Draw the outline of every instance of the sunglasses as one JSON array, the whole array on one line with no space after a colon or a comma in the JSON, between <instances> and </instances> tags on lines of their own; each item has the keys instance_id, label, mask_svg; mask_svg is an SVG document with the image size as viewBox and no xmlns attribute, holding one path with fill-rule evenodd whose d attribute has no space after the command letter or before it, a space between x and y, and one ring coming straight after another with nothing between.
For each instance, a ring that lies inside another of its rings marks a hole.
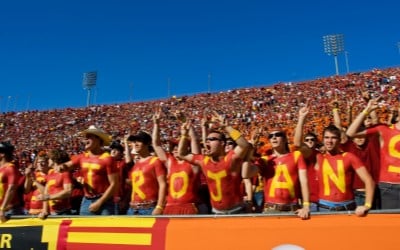
<instances>
[{"instance_id":1,"label":"sunglasses","mask_svg":"<svg viewBox=\"0 0 400 250\"><path fill-rule=\"evenodd\" d=\"M315 138L305 138L305 142L315 142Z\"/></svg>"},{"instance_id":2,"label":"sunglasses","mask_svg":"<svg viewBox=\"0 0 400 250\"><path fill-rule=\"evenodd\" d=\"M207 140L205 141L219 141L220 139L221 138L214 137L210 137L205 139Z\"/></svg>"},{"instance_id":3,"label":"sunglasses","mask_svg":"<svg viewBox=\"0 0 400 250\"><path fill-rule=\"evenodd\" d=\"M277 132L275 133L271 133L268 135L268 139L270 139L274 137L284 137L284 133L282 132Z\"/></svg>"},{"instance_id":4,"label":"sunglasses","mask_svg":"<svg viewBox=\"0 0 400 250\"><path fill-rule=\"evenodd\" d=\"M231 141L227 141L226 144L229 145L235 145L235 142Z\"/></svg>"}]
</instances>

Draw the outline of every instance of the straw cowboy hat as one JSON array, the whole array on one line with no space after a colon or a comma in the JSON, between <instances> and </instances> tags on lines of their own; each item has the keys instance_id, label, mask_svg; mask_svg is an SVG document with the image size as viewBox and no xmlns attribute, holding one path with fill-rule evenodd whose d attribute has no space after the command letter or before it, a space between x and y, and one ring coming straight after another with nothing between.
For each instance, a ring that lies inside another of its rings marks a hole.
<instances>
[{"instance_id":1,"label":"straw cowboy hat","mask_svg":"<svg viewBox=\"0 0 400 250\"><path fill-rule=\"evenodd\" d=\"M103 146L107 146L110 145L112 139L110 135L106 133L102 130L97 128L93 125L92 125L87 129L86 130L79 132L81 133L79 134L84 136L88 134L92 134L95 135L100 138L103 142Z\"/></svg>"}]
</instances>

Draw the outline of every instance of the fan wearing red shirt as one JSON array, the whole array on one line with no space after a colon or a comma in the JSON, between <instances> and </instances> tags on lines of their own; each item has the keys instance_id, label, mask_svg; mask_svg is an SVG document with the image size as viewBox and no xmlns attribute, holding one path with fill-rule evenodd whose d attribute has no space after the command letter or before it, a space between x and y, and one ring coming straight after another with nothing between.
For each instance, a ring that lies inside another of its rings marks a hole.
<instances>
[{"instance_id":1,"label":"fan wearing red shirt","mask_svg":"<svg viewBox=\"0 0 400 250\"><path fill-rule=\"evenodd\" d=\"M227 119L215 112L212 117L216 124L221 124L219 127L220 130L213 130L208 133L205 140L205 146L206 148L205 155L187 153L185 149L185 141L188 135L188 129L183 129L178 151L180 158L185 160L192 164L199 166L204 174L209 188L212 210L213 214L233 214L244 213L246 206L243 201L243 196L241 190L242 175L241 174L241 167L248 148L249 144L239 131L233 128L227 124ZM225 134L221 131L223 128L236 143L238 145L232 150L225 154L225 149L226 139Z\"/></svg>"},{"instance_id":2,"label":"fan wearing red shirt","mask_svg":"<svg viewBox=\"0 0 400 250\"><path fill-rule=\"evenodd\" d=\"M29 201L28 213L32 215L37 215L42 212L43 202L38 198L44 191L44 187L46 184L46 177L49 170L49 159L47 154L43 151L40 151L34 161L34 166L30 166L25 169L24 192L27 197L30 197Z\"/></svg>"},{"instance_id":3,"label":"fan wearing red shirt","mask_svg":"<svg viewBox=\"0 0 400 250\"><path fill-rule=\"evenodd\" d=\"M161 145L160 138L160 130L159 125L161 110L155 112L153 119L153 130L152 143L155 153L167 168L168 175L167 176L168 189L166 201L166 205L163 212L164 215L185 214L198 214L198 210L196 205L199 201L200 174L200 170L198 166L189 163L178 158L178 146L176 142L172 140L169 141L169 148L170 152L166 152ZM191 141L192 152L199 152L199 147L194 132L194 130L190 122L186 122L181 126L184 128L188 127L190 136L190 138L186 138Z\"/></svg>"},{"instance_id":4,"label":"fan wearing red shirt","mask_svg":"<svg viewBox=\"0 0 400 250\"><path fill-rule=\"evenodd\" d=\"M73 159L63 164L63 166L71 170L71 169L78 168L81 173L83 180L83 184L84 196L81 203L80 210L80 215L111 215L115 213L114 201L113 198L117 191L118 187L118 170L114 160L110 153L104 150L103 146L108 146L111 142L111 136L107 134L102 130L95 127L96 126L91 126L86 130L82 131L80 134L84 136L85 152L72 158Z\"/></svg>"},{"instance_id":5,"label":"fan wearing red shirt","mask_svg":"<svg viewBox=\"0 0 400 250\"><path fill-rule=\"evenodd\" d=\"M400 130L400 120L390 126L382 124L370 127L360 131L358 130L362 125L365 118L373 111L378 108L381 97L373 99L370 99L367 105L348 128L347 133L348 137L355 137L375 134L379 137L380 147L380 158L378 184L380 194L381 208L384 209L400 209Z\"/></svg>"},{"instance_id":6,"label":"fan wearing red shirt","mask_svg":"<svg viewBox=\"0 0 400 250\"><path fill-rule=\"evenodd\" d=\"M5 222L10 215L19 215L23 214L23 210L16 193L17 188L19 179L21 175L17 168L12 162L14 147L8 142L1 142L0 145L0 190L2 190L0 197L0 221Z\"/></svg>"},{"instance_id":7,"label":"fan wearing red shirt","mask_svg":"<svg viewBox=\"0 0 400 250\"><path fill-rule=\"evenodd\" d=\"M365 166L357 156L349 152L344 152L340 150L341 131L332 124L324 129L323 134L323 142L325 150L325 153L317 155L317 160L316 169L319 182L319 207L320 211L346 211L355 210L355 214L359 216L365 216L369 209L371 208L374 194L375 184L371 176L368 172ZM357 206L354 199L353 186L353 177L355 173L363 181L365 188L365 194L366 196L364 205Z\"/></svg>"},{"instance_id":8,"label":"fan wearing red shirt","mask_svg":"<svg viewBox=\"0 0 400 250\"><path fill-rule=\"evenodd\" d=\"M55 215L66 215L71 214L71 209L70 198L72 191L72 174L68 171L58 171L61 169L57 166L66 162L70 160L69 155L65 151L56 149L50 152L49 157L49 164L52 169L50 169L46 177L46 184L43 195L38 198L43 201L43 208L41 212L38 217L42 219L46 218L48 214Z\"/></svg>"},{"instance_id":9,"label":"fan wearing red shirt","mask_svg":"<svg viewBox=\"0 0 400 250\"><path fill-rule=\"evenodd\" d=\"M166 176L166 168L157 156L152 155L151 147L152 137L147 133L142 131L135 135L131 135L128 139L129 142L133 143L134 148L138 155L138 159L130 172L128 181L132 184L132 193L130 203L130 207L127 213L129 215L162 215L165 203L167 189Z\"/></svg>"}]
</instances>

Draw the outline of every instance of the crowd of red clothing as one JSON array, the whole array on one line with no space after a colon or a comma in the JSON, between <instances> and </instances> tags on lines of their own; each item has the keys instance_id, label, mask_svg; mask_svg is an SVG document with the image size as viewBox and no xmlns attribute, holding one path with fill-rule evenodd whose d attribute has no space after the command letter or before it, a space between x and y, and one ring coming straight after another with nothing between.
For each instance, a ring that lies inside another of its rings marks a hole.
<instances>
[{"instance_id":1,"label":"crowd of red clothing","mask_svg":"<svg viewBox=\"0 0 400 250\"><path fill-rule=\"evenodd\" d=\"M330 77L295 83L287 82L277 83L271 86L236 89L215 93L205 93L188 96L176 97L154 101L92 106L85 108L71 108L41 111L11 112L0 114L0 140L9 141L16 147L16 156L22 166L34 156L39 151L54 148L64 149L73 156L83 150L78 133L91 125L101 128L109 133L116 139L122 139L124 135L143 130L151 132L153 111L161 104L164 117L160 123L162 138L166 141L179 135L180 122L176 114L183 113L192 120L200 135L200 125L201 119L207 110L212 109L224 114L230 119L230 124L233 124L248 137L255 127L261 127L266 131L270 128L280 127L286 129L290 138L297 122L298 108L310 98L313 108L312 113L309 117L305 126L306 131L311 131L320 135L323 127L332 122L331 113L331 100L336 98L344 109L349 100L354 99L354 112L358 112L358 108L362 100L361 93L367 91L372 95L383 95L384 101L378 114L382 120L386 119L390 110L398 101L400 94L398 87L400 76L400 68L389 68L387 69L375 69L370 71ZM346 116L343 116L342 122L347 125Z\"/></svg>"}]
</instances>

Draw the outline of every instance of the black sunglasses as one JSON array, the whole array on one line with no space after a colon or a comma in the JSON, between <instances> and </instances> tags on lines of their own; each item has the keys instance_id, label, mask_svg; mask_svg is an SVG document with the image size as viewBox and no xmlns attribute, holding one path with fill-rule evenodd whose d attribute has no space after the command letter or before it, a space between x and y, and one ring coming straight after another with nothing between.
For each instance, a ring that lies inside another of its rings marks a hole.
<instances>
[{"instance_id":1,"label":"black sunglasses","mask_svg":"<svg viewBox=\"0 0 400 250\"><path fill-rule=\"evenodd\" d=\"M284 133L282 132L277 132L275 133L271 133L268 135L268 139L270 139L274 137L284 137Z\"/></svg>"},{"instance_id":2,"label":"black sunglasses","mask_svg":"<svg viewBox=\"0 0 400 250\"><path fill-rule=\"evenodd\" d=\"M205 141L215 141L220 140L220 138L214 137L210 137L205 139L207 140Z\"/></svg>"},{"instance_id":3,"label":"black sunglasses","mask_svg":"<svg viewBox=\"0 0 400 250\"><path fill-rule=\"evenodd\" d=\"M235 145L235 142L231 141L227 141L226 144L229 145Z\"/></svg>"},{"instance_id":4,"label":"black sunglasses","mask_svg":"<svg viewBox=\"0 0 400 250\"><path fill-rule=\"evenodd\" d=\"M305 138L305 142L314 142L315 140L315 138Z\"/></svg>"}]
</instances>

